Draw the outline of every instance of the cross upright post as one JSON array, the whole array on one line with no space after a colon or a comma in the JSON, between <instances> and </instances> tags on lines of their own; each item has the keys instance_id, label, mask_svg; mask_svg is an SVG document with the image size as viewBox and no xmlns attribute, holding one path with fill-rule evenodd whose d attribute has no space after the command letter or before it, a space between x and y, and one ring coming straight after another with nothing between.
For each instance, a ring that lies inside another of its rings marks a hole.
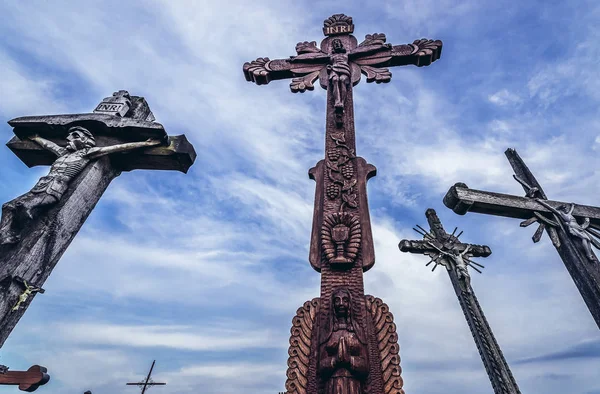
<instances>
[{"instance_id":1,"label":"cross upright post","mask_svg":"<svg viewBox=\"0 0 600 394\"><path fill-rule=\"evenodd\" d=\"M483 245L474 245L460 242L459 238L462 232L455 236L456 228L451 235L445 231L434 209L427 209L426 215L430 228L429 232L419 226L414 230L423 236L423 240L402 240L399 245L400 251L427 255L430 259L426 266L434 263L432 271L439 265L445 267L450 279L484 365L495 394L521 394L518 386L495 338L471 285L471 281L468 266L478 272L484 267L470 258L475 257L488 257L491 253L490 247Z\"/></svg>"},{"instance_id":2,"label":"cross upright post","mask_svg":"<svg viewBox=\"0 0 600 394\"><path fill-rule=\"evenodd\" d=\"M246 80L260 85L275 80L291 78L290 90L295 93L313 89L317 80L327 93L325 137L325 158L309 171L310 178L316 181L315 202L309 257L310 265L321 274L321 295L299 309L293 323L286 387L288 393L309 394L343 392L352 394L371 393L403 393L397 338L391 313L380 299L365 295L362 275L374 265L375 259L366 190L367 180L376 174L376 168L356 154L353 97L353 87L360 82L362 72L369 82L383 83L391 81L391 73L388 67L408 65L428 66L441 56L442 41L422 39L409 44L393 46L387 43L385 33L368 34L360 44L353 35L354 27L352 17L337 13L324 21L323 32L326 36L318 47L316 41L304 41L296 45L297 55L286 59L259 58L242 66Z\"/></svg>"},{"instance_id":3,"label":"cross upright post","mask_svg":"<svg viewBox=\"0 0 600 394\"><path fill-rule=\"evenodd\" d=\"M44 293L42 286L112 180L123 172L136 169L177 170L185 173L194 162L197 153L184 135L168 136L163 126L157 123L145 99L121 90L101 102L92 113L21 117L9 121L15 135L6 145L28 166L50 165L49 173L40 179L30 191L3 205L0 226L0 348L24 313L37 293Z\"/></svg>"},{"instance_id":4,"label":"cross upright post","mask_svg":"<svg viewBox=\"0 0 600 394\"><path fill-rule=\"evenodd\" d=\"M535 243L539 242L543 233L547 233L572 278L598 327L600 328L600 264L591 247L600 248L600 224L600 208L589 206L548 200L541 186L515 149L508 149L505 153L514 171L513 178L521 184L526 193L525 197L469 189L464 183L458 183L451 187L444 198L444 204L458 214L463 215L469 212L474 212L523 219L519 226L525 227L538 222L538 227L531 239Z\"/></svg>"}]
</instances>

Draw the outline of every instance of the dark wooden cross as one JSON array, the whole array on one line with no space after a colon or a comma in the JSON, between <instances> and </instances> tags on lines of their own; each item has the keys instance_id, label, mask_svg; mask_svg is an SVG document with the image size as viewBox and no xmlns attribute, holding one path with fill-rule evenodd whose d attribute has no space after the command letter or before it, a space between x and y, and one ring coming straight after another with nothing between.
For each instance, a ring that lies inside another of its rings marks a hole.
<instances>
[{"instance_id":1,"label":"dark wooden cross","mask_svg":"<svg viewBox=\"0 0 600 394\"><path fill-rule=\"evenodd\" d=\"M325 141L325 158L309 171L310 178L316 181L315 204L309 258L311 266L321 274L321 292L318 318L314 326L321 338L327 337L327 328L332 317L332 294L339 290L336 300L352 299L352 320L361 324L356 330L366 329L368 325L362 274L374 265L375 259L365 183L376 174L376 168L356 154L353 97L353 87L361 80L361 73L365 75L368 82L385 83L391 80L390 67L407 65L428 66L441 56L442 41L425 39L417 40L410 44L393 46L387 43L385 34L377 33L367 35L361 43L352 35L354 28L352 17L337 13L324 21L323 32L326 36L319 45L314 41L299 42L296 46L296 55L286 59L259 58L242 66L246 80L260 85L275 80L291 78L290 88L293 93L314 89L314 84L318 79L322 88L327 90ZM304 385L311 394L317 385L329 384L322 380L329 373L325 367L320 382L315 384L316 364L336 359L323 358L325 353L318 351L316 347L306 359L291 361L290 365L310 361L312 365L288 371L287 389ZM368 366L371 370L372 387L402 387L399 371L399 358L394 358L394 363L385 363L396 367L393 377L384 372L386 381L382 383L382 374L375 362ZM373 360L377 360L382 352L389 351L385 346L394 347L391 341L380 350L374 348L377 339L370 338L369 351ZM342 360L347 356L347 349L343 346L339 353ZM379 393L380 389L373 388L373 393ZM342 311L340 317L350 312Z\"/></svg>"},{"instance_id":2,"label":"dark wooden cross","mask_svg":"<svg viewBox=\"0 0 600 394\"><path fill-rule=\"evenodd\" d=\"M134 385L138 386L142 389L141 394L144 394L147 388L153 386L162 385L166 385L166 383L159 383L152 381L151 376L152 371L155 364L155 359L152 364L146 379L140 382L134 383L126 383L126 385Z\"/></svg>"},{"instance_id":3,"label":"dark wooden cross","mask_svg":"<svg viewBox=\"0 0 600 394\"><path fill-rule=\"evenodd\" d=\"M600 242L595 238L600 236L600 208L548 200L541 186L515 150L509 148L505 153L514 171L514 179L521 184L526 193L525 197L469 189L464 183L458 183L452 186L444 198L444 204L458 214L463 215L469 212L475 212L522 219L521 227L525 227L538 222L538 227L532 238L534 242L538 242L545 230L551 240L577 287L596 323L600 329L600 264L591 247L600 248Z\"/></svg>"},{"instance_id":4,"label":"dark wooden cross","mask_svg":"<svg viewBox=\"0 0 600 394\"><path fill-rule=\"evenodd\" d=\"M47 373L47 368L38 365L34 365L26 371L9 371L5 366L0 366L0 385L18 385L21 391L33 392L40 386L45 384L49 381L50 377Z\"/></svg>"},{"instance_id":5,"label":"dark wooden cross","mask_svg":"<svg viewBox=\"0 0 600 394\"><path fill-rule=\"evenodd\" d=\"M517 384L488 323L472 288L468 267L480 273L483 266L470 258L475 257L488 257L491 253L490 247L486 246L463 243L458 239L462 233L455 235L457 228L450 235L445 231L434 209L427 209L426 215L430 228L429 232L418 225L415 230L424 237L421 241L402 240L399 245L400 251L427 255L431 259L426 265L434 264L432 271L440 264L446 268L452 284L493 388L496 394L519 394L520 392Z\"/></svg>"},{"instance_id":6,"label":"dark wooden cross","mask_svg":"<svg viewBox=\"0 0 600 394\"><path fill-rule=\"evenodd\" d=\"M112 180L123 172L136 169L177 170L185 173L195 160L195 151L184 135L168 136L163 126L156 122L144 97L130 96L127 91L119 91L102 101L92 113L64 115L22 117L8 121L16 135L6 145L28 166L51 165L47 176L41 178L31 191L2 205L2 220L0 224L0 348L22 316L37 292L43 292L42 286Z\"/></svg>"}]
</instances>

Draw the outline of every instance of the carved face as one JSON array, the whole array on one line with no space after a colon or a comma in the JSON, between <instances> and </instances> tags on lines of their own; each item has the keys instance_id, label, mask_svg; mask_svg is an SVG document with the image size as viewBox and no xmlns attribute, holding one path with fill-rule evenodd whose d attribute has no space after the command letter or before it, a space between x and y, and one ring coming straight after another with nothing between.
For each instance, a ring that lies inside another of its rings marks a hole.
<instances>
[{"instance_id":1,"label":"carved face","mask_svg":"<svg viewBox=\"0 0 600 394\"><path fill-rule=\"evenodd\" d=\"M342 43L341 40L336 38L337 39L332 40L332 45L333 51L337 53L345 51Z\"/></svg>"},{"instance_id":2,"label":"carved face","mask_svg":"<svg viewBox=\"0 0 600 394\"><path fill-rule=\"evenodd\" d=\"M89 147L95 146L95 141L83 132L79 130L75 129L69 133L66 139L68 143L67 145L67 149L74 151L82 149Z\"/></svg>"},{"instance_id":3,"label":"carved face","mask_svg":"<svg viewBox=\"0 0 600 394\"><path fill-rule=\"evenodd\" d=\"M333 299L333 304L336 316L339 317L347 317L349 313L350 307L350 297L349 293L345 290L339 290L334 293L332 297Z\"/></svg>"}]
</instances>

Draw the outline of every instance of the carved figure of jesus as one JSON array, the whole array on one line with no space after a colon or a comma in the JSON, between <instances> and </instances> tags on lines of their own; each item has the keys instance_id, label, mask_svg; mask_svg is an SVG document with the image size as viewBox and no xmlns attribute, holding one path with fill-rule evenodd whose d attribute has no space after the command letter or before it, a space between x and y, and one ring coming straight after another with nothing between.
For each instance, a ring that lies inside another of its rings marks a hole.
<instances>
[{"instance_id":1,"label":"carved figure of jesus","mask_svg":"<svg viewBox=\"0 0 600 394\"><path fill-rule=\"evenodd\" d=\"M464 281L464 289L466 292L470 292L470 275L468 271L468 267L463 257L470 249L470 245L468 245L461 254L459 251L453 248L452 252L449 256L454 260L455 264L455 269L459 280Z\"/></svg>"},{"instance_id":2,"label":"carved figure of jesus","mask_svg":"<svg viewBox=\"0 0 600 394\"><path fill-rule=\"evenodd\" d=\"M124 152L139 148L155 146L162 143L158 140L149 139L146 141L121 144L104 147L96 147L95 138L85 127L75 126L69 129L67 139L67 147L62 147L37 135L28 138L59 157L53 163L47 176L42 177L30 191L2 205L2 217L0 223L0 244L14 244L20 241L19 232L26 220L32 220L36 218L42 209L46 209L58 203L68 188L70 183L90 162L103 156L118 152Z\"/></svg>"},{"instance_id":3,"label":"carved figure of jesus","mask_svg":"<svg viewBox=\"0 0 600 394\"><path fill-rule=\"evenodd\" d=\"M26 302L30 295L36 292L42 292L43 294L44 290L43 289L39 287L31 286L26 282L28 281L23 280L23 284L25 288L24 292L19 296L19 300L11 310L13 311L17 311L18 310L22 303Z\"/></svg>"},{"instance_id":4,"label":"carved figure of jesus","mask_svg":"<svg viewBox=\"0 0 600 394\"><path fill-rule=\"evenodd\" d=\"M333 309L331 319L330 329L321 346L319 365L319 371L322 377L326 379L325 394L364 394L363 384L368 373L367 352L364 336L356 321L352 319L351 297L349 291L343 287L333 292L332 299Z\"/></svg>"},{"instance_id":5,"label":"carved figure of jesus","mask_svg":"<svg viewBox=\"0 0 600 394\"><path fill-rule=\"evenodd\" d=\"M332 85L335 102L334 105L335 109L339 112L343 110L348 88L351 82L351 71L349 63L349 57L340 39L334 39L332 42L332 47L333 51L330 57L330 64L326 66L329 73L329 79Z\"/></svg>"},{"instance_id":6,"label":"carved figure of jesus","mask_svg":"<svg viewBox=\"0 0 600 394\"><path fill-rule=\"evenodd\" d=\"M583 250L588 259L593 262L598 262L597 258L593 252L592 248L592 244L600 249L600 245L598 245L598 241L594 239L585 231L589 225L589 217L582 226L580 225L575 217L572 213L574 209L574 204L570 204L570 208L568 208L564 205L559 206L557 209L553 208L542 199L536 198L536 201L550 210L558 216L559 216L565 226L568 233L580 239Z\"/></svg>"}]
</instances>

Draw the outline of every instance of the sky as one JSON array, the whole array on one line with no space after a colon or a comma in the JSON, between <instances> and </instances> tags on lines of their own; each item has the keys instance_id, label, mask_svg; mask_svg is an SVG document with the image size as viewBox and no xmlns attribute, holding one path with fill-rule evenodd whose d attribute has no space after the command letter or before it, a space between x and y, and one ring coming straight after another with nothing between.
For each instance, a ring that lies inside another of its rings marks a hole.
<instances>
[{"instance_id":1,"label":"sky","mask_svg":"<svg viewBox=\"0 0 600 394\"><path fill-rule=\"evenodd\" d=\"M531 243L534 227L520 228L518 220L474 214L459 217L443 205L442 198L451 185L461 181L476 189L523 195L503 152L515 147L552 199L597 206L600 160L600 3L594 0L505 0L287 1L246 0L69 2L32 0L0 2L0 140L8 141L14 133L5 122L18 116L91 112L101 100L121 88L146 99L157 119L171 135L186 134L199 155L188 173L134 170L114 180L44 286L46 293L36 297L0 352L0 362L17 371L38 363L47 367L52 379L39 393L128 394L138 390L124 383L142 380L155 358L154 380L169 383L150 391L164 394L273 393L284 391L289 331L296 308L319 294L319 275L307 263L315 185L306 172L324 156L325 91L317 87L313 92L291 95L287 80L259 87L244 80L241 65L258 57L283 58L294 55L296 42L322 40L322 21L337 12L353 16L357 40L381 31L393 45L406 44L422 37L444 41L441 59L428 67L397 67L389 84L367 84L365 77L354 89L357 153L379 169L367 185L377 263L365 276L365 291L388 302L397 326L406 392L410 394L482 393L493 392L446 272L425 267L427 257L399 252L399 240L419 238L411 227L426 224L425 209L435 208L447 230L463 229L462 241L491 246L492 256L476 260L487 267L482 275L473 273L472 286L523 393L600 394L600 333L547 235L537 244ZM9 149L0 147L0 201L5 202L29 190L48 167L27 168ZM0 393L16 392L16 387L2 386Z\"/></svg>"}]
</instances>

